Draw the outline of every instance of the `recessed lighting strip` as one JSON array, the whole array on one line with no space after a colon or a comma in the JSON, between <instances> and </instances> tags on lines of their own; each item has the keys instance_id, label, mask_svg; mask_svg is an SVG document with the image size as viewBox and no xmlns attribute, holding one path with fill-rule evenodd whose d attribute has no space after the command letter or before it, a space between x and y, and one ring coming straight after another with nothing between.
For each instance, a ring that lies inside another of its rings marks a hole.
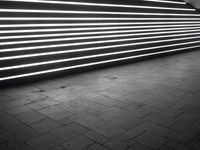
<instances>
[{"instance_id":1,"label":"recessed lighting strip","mask_svg":"<svg viewBox=\"0 0 200 150\"><path fill-rule=\"evenodd\" d=\"M31 40L16 41L6 42L0 42L1 47L2 46L7 45L26 44L31 43L36 43L53 42L68 41L79 40L92 39L107 38L118 37L122 35L123 37L124 33L129 33L131 34L126 34L126 36L141 36L148 35L165 34L170 34L181 33L198 32L200 31L200 27L192 27L190 28L185 28L165 29L162 31L168 31L166 32L156 32L150 33L152 32L144 33L135 33L139 31L135 30L130 30L116 31L98 32L87 32L90 33L95 34L95 36L89 36L75 37L59 38L49 39ZM114 34L115 35L109 35L97 36L98 33L103 34ZM177 31L177 30L181 30L182 31ZM152 31L152 28L151 30L148 31ZM188 30L191 29L193 30ZM116 34L113 33L118 33ZM132 34L133 33L135 34Z\"/></svg>"},{"instance_id":2,"label":"recessed lighting strip","mask_svg":"<svg viewBox=\"0 0 200 150\"><path fill-rule=\"evenodd\" d=\"M35 76L43 74L53 73L61 71L65 71L74 69L79 68L92 66L96 65L105 64L113 62L116 62L124 60L129 60L131 59L145 57L155 55L167 53L181 51L183 50L196 48L200 47L200 45L196 45L198 46L193 46L181 48L170 50L158 52L145 54L134 56L132 56L120 58L108 60L96 62L84 64L72 66L59 68L55 69L45 70L46 71L41 71L30 73L17 75L5 77L0 78L1 83L3 81L9 80L22 78L26 77Z\"/></svg>"},{"instance_id":3,"label":"recessed lighting strip","mask_svg":"<svg viewBox=\"0 0 200 150\"><path fill-rule=\"evenodd\" d=\"M178 4L186 4L186 2L182 2L174 1L160 0L144 0L142 1L154 2L165 3Z\"/></svg>"},{"instance_id":4,"label":"recessed lighting strip","mask_svg":"<svg viewBox=\"0 0 200 150\"><path fill-rule=\"evenodd\" d=\"M151 29L140 29L144 26L115 26L113 27L93 27L79 28L75 27L77 28L61 28L45 29L33 29L17 30L6 30L0 31L0 34L5 34L12 33L10 34L17 33L31 33L48 32L52 32L69 31L83 31L100 30L114 30L119 29L117 30L122 29L137 29L138 32L155 31L166 30L164 29L152 29L150 25L146 27L151 28ZM184 28L169 28L169 30L172 29L186 29ZM189 26L188 28L190 28Z\"/></svg>"},{"instance_id":5,"label":"recessed lighting strip","mask_svg":"<svg viewBox=\"0 0 200 150\"><path fill-rule=\"evenodd\" d=\"M68 24L60 23L61 24L57 23L41 24L40 23L36 24L2 24L1 23L0 28L16 28L33 27L52 27L69 26L107 26L116 25L114 26L123 25L141 25L141 24L145 25L149 25L152 24L150 25L165 24L169 24L165 26L167 26L173 24L180 24L180 26L187 26L191 24L196 24L200 23L200 22L193 22L189 21L191 22L149 22L151 23L147 22L127 22L121 23L123 22L115 23L66 23ZM175 25L173 26L177 26L179 25Z\"/></svg>"},{"instance_id":6,"label":"recessed lighting strip","mask_svg":"<svg viewBox=\"0 0 200 150\"><path fill-rule=\"evenodd\" d=\"M4 12L11 13L9 12L16 13L46 13L63 14L93 14L110 15L149 15L153 16L151 15L160 16L189 16L187 17L191 16L195 16L199 17L200 15L198 14L183 14L179 13L181 14L171 13L148 13L132 12L115 12L111 11L113 12L105 11L81 11L75 10L77 11L61 10L43 10L27 9L0 9L0 12Z\"/></svg>"},{"instance_id":7,"label":"recessed lighting strip","mask_svg":"<svg viewBox=\"0 0 200 150\"><path fill-rule=\"evenodd\" d=\"M61 33L45 34L41 34L25 35L9 36L1 36L0 39L1 40L15 39L26 38L26 39L29 38L34 38L49 37L53 37L57 36L58 37L62 36L66 36L87 35L98 34L102 34L119 33L126 32L126 30L118 31L113 30L111 31L107 31L91 32L84 32L76 33L78 32L74 33ZM187 27L192 27L192 29L194 29L198 27L200 27L200 25L196 24L195 25L191 24L187 25L165 25L161 26L163 25L157 26L140 26L140 28L151 28L151 31L155 29L153 28L163 28L163 30L174 30L173 26L174 27L184 27L189 26ZM169 29L168 29L165 27L169 27Z\"/></svg>"},{"instance_id":8,"label":"recessed lighting strip","mask_svg":"<svg viewBox=\"0 0 200 150\"><path fill-rule=\"evenodd\" d=\"M12 48L4 49L0 50L0 54L2 52L8 52L21 51L34 50L38 49L53 48L63 47L74 46L86 45L95 44L109 43L114 42L121 42L129 40L128 41L131 39L134 40L141 40L150 39L159 38L163 38L168 37L166 38L173 37L186 36L190 36L191 34L191 36L195 35L200 34L200 32L198 32L196 33L179 34L173 35L168 35L158 36L144 37L134 38L122 39L106 40L96 41L84 42L68 43L60 44L48 45L36 46L22 47ZM115 35L111 37L124 37L133 36L136 34L124 34L122 35ZM102 38L104 38L103 36Z\"/></svg>"},{"instance_id":9,"label":"recessed lighting strip","mask_svg":"<svg viewBox=\"0 0 200 150\"><path fill-rule=\"evenodd\" d=\"M97 21L102 20L100 21L104 20L108 21L113 20L133 20L138 21L143 20L141 21L146 20L157 20L155 21L160 20L158 21L162 20L166 20L170 21L177 20L175 21L180 20L200 20L200 18L168 18L170 17L166 18L148 18L150 17L146 18L123 18L125 17L118 18L112 17L114 18L104 17L105 18L101 17L90 17L86 18L82 17L66 17L68 18L62 17L0 17L0 20L3 21L32 21L30 20L35 21L35 20L40 21L52 21L50 20L59 21Z\"/></svg>"},{"instance_id":10,"label":"recessed lighting strip","mask_svg":"<svg viewBox=\"0 0 200 150\"><path fill-rule=\"evenodd\" d=\"M174 39L172 38L164 40L157 40L145 42L128 43L126 44L118 44L106 46L93 47L89 48L74 49L68 50L57 51L51 52L47 52L32 54L28 54L15 56L1 57L0 56L0 61L5 60L19 59L24 58L28 58L42 56L55 55L60 54L64 54L78 52L91 51L103 49L114 48L125 47L130 46L134 46L148 44L164 42L178 41L183 40L192 40L200 38L200 36L194 36L196 37L192 37L176 38ZM131 41L134 39L132 38L127 38L129 39L125 39L122 41Z\"/></svg>"},{"instance_id":11,"label":"recessed lighting strip","mask_svg":"<svg viewBox=\"0 0 200 150\"><path fill-rule=\"evenodd\" d=\"M161 48L165 48L175 46L183 46L189 44L193 44L200 43L200 41L193 41L191 42L187 42L183 43L173 44L161 46L157 46L145 48L130 50L128 50L116 52L107 53L99 54L84 56L71 58L63 59L48 61L43 62L35 63L20 65L5 67L0 68L0 71L3 71L15 69L19 69L23 68L39 66L43 65L47 65L52 64L66 62L80 60L94 58L102 57L106 56L110 56L114 55L130 53L132 52L145 51L155 49Z\"/></svg>"},{"instance_id":12,"label":"recessed lighting strip","mask_svg":"<svg viewBox=\"0 0 200 150\"><path fill-rule=\"evenodd\" d=\"M115 4L98 3L81 2L65 1L58 1L50 0L52 1L46 0L1 0L4 1L21 2L28 2L39 3L54 4L71 5L75 5L90 6L94 6L109 7L113 7L130 8L135 8L148 9L167 10L173 10L190 11L195 11L195 9L185 8L177 8L165 7L161 7L147 6L131 5Z\"/></svg>"}]
</instances>

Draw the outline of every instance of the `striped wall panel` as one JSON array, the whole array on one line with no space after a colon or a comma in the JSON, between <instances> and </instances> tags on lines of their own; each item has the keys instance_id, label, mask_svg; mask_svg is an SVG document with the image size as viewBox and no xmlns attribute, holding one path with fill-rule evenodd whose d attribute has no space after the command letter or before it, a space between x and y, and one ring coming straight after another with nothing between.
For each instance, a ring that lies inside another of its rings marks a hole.
<instances>
[{"instance_id":1,"label":"striped wall panel","mask_svg":"<svg viewBox=\"0 0 200 150\"><path fill-rule=\"evenodd\" d=\"M84 68L128 60L133 60L137 58L181 51L189 51L200 48L200 13L182 0L128 0L124 1L110 0L77 0L73 1L67 0L0 0L0 82L12 81L18 79L22 80L26 78L37 77L44 75L71 70Z\"/></svg>"}]
</instances>

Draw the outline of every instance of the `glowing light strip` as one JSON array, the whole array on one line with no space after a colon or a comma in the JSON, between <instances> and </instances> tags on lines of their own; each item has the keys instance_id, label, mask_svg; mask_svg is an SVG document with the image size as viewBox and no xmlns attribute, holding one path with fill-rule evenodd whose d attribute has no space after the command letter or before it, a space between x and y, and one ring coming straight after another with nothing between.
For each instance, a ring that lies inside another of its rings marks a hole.
<instances>
[{"instance_id":1,"label":"glowing light strip","mask_svg":"<svg viewBox=\"0 0 200 150\"><path fill-rule=\"evenodd\" d=\"M179 4L187 4L184 2L177 2L173 1L161 0L143 0L143 1L156 2L162 3L166 3Z\"/></svg>"},{"instance_id":2,"label":"glowing light strip","mask_svg":"<svg viewBox=\"0 0 200 150\"><path fill-rule=\"evenodd\" d=\"M21 47L15 48L11 48L0 50L0 52L6 52L21 51L34 50L38 49L51 48L60 47L77 46L82 45L97 44L106 43L115 42L119 42L126 41L127 39L116 39L114 40L106 40L98 41L82 42L71 43L63 44L47 45L37 46ZM146 37L132 38L132 40L139 40L159 38L171 37L186 36L200 34L200 32L196 32L198 33L192 33L171 35L158 36ZM112 37L124 37L133 36L136 34L126 34L124 35L116 35ZM128 39L128 41L129 40L131 39Z\"/></svg>"},{"instance_id":3,"label":"glowing light strip","mask_svg":"<svg viewBox=\"0 0 200 150\"><path fill-rule=\"evenodd\" d=\"M163 48L175 46L181 46L185 45L190 44L200 43L200 41L192 41L194 42L189 42L183 43L173 44L161 46L157 46L145 48L136 49L132 50L128 50L116 52L107 53L91 55L78 57L63 59L48 61L43 62L35 63L20 65L5 67L0 68L0 71L3 71L15 69L19 69L23 68L39 66L44 65L46 65L58 63L66 62L78 60L94 58L99 57L115 55L122 54L130 53L132 52L145 51L154 49Z\"/></svg>"},{"instance_id":4,"label":"glowing light strip","mask_svg":"<svg viewBox=\"0 0 200 150\"><path fill-rule=\"evenodd\" d=\"M44 37L53 37L58 36L56 37L62 36L66 36L85 35L100 34L120 33L128 32L129 31L133 31L131 30L122 30L118 31L112 30L113 31L108 31L92 32L88 32L72 33L64 33L48 34L29 35L11 36L4 36L0 37L0 40L5 39L3 40L8 39L14 39L27 38L25 39L29 38ZM170 29L166 28L168 29L159 30L159 31L172 30L177 30L177 29L169 28ZM170 27L170 25L168 26L154 26L154 28L161 27ZM193 29L198 28L198 26L189 25L189 26L193 26L192 30ZM150 26L141 26L144 27L152 27ZM174 27L173 24L172 27ZM179 30L183 30L181 29L179 29ZM180 25L183 26L185 25ZM188 29L187 27L186 29Z\"/></svg>"},{"instance_id":5,"label":"glowing light strip","mask_svg":"<svg viewBox=\"0 0 200 150\"><path fill-rule=\"evenodd\" d=\"M195 11L195 9L179 8L162 7L147 6L131 5L114 4L97 3L81 2L64 1L56 1L50 0L52 1L44 0L2 0L5 1L9 1L26 2L42 3L53 4L59 4L66 5L64 4L71 5L78 5L91 6L95 6L112 7L116 7L129 8L133 8L150 9L158 9L169 10L173 10L190 11Z\"/></svg>"},{"instance_id":6,"label":"glowing light strip","mask_svg":"<svg viewBox=\"0 0 200 150\"><path fill-rule=\"evenodd\" d=\"M0 42L0 45L4 46L5 45L14 45L18 44L39 43L48 42L65 41L81 40L88 39L86 40L91 39L107 38L123 36L124 34L122 34L118 35L119 33L131 33L129 34L125 34L126 36L136 36L141 35L139 36L148 35L165 34L183 33L196 32L194 31L199 32L200 27L195 27L197 28L192 27L191 30L185 30L177 31L177 29L165 29L164 31L168 30L166 31L168 32L164 32L144 33L135 33L139 31L135 30L130 30L116 31L112 31L100 33L100 34L111 33L118 33L118 34L112 35L106 35L100 36L94 35L96 36L92 36L84 37L86 36L81 37L65 38L60 38L48 39L32 40L17 41L5 42ZM98 32L93 32L93 34L98 34ZM181 28L184 29L189 29L187 28ZM149 31L151 31L150 29ZM176 31L173 31L174 30ZM133 33L135 34L132 34Z\"/></svg>"},{"instance_id":7,"label":"glowing light strip","mask_svg":"<svg viewBox=\"0 0 200 150\"><path fill-rule=\"evenodd\" d=\"M32 21L30 20L35 21L35 20L40 21L48 21L52 20L56 21L54 20L60 21L58 20L63 21L84 21L91 20L89 21L94 20L92 21L99 20L143 20L141 21L146 20L170 20L168 21L173 20L200 20L200 18L148 18L150 17L146 18L129 18L131 17L127 18L113 18L115 17L111 18L105 17L106 18L98 17L90 17L86 18L80 17L70 17L66 18L62 17L0 17L0 20L3 21Z\"/></svg>"},{"instance_id":8,"label":"glowing light strip","mask_svg":"<svg viewBox=\"0 0 200 150\"><path fill-rule=\"evenodd\" d=\"M116 25L114 26L123 25L139 25L141 24L146 25L165 24L183 24L180 26L183 26L189 24L189 25L192 24L196 24L200 23L200 22L149 22L151 23L147 22L127 22L123 23L119 22L120 23L69 23L65 24L61 23L60 24L56 23L58 24L53 23L45 24L10 24L0 25L0 28L14 28L18 27L16 28L29 27L51 27L58 26L56 27L65 26L107 26Z\"/></svg>"},{"instance_id":9,"label":"glowing light strip","mask_svg":"<svg viewBox=\"0 0 200 150\"><path fill-rule=\"evenodd\" d=\"M148 15L165 16L200 16L199 14L184 14L168 13L148 13L132 12L119 12L99 11L74 11L58 10L43 10L27 9L0 9L0 12L9 12L7 13L11 12L14 13L12 12L19 13L46 13L63 14L100 14L105 15L103 14L108 15Z\"/></svg>"},{"instance_id":10,"label":"glowing light strip","mask_svg":"<svg viewBox=\"0 0 200 150\"><path fill-rule=\"evenodd\" d=\"M85 35L100 34L104 34L117 33L121 33L126 32L126 30L118 31L113 30L111 31L106 31L92 32L88 32L72 33L61 33L47 34L25 35L9 36L2 36L1 35L0 40L11 39L15 39L26 38L26 39L28 38L45 37L66 36ZM194 27L191 29L194 29L198 27L200 27L197 23L197 25L172 25L156 26L139 26L142 28L152 28L152 32L153 28L168 27L170 27L172 28L166 29L163 28L163 30L175 30L172 27L179 27L186 26L190 26Z\"/></svg>"},{"instance_id":11,"label":"glowing light strip","mask_svg":"<svg viewBox=\"0 0 200 150\"><path fill-rule=\"evenodd\" d=\"M116 26L114 27L93 27L79 28L75 27L77 28L61 28L45 29L33 29L17 30L6 30L0 31L0 34L15 33L33 33L31 32L35 33L36 31L36 33L43 32L51 32L68 31L82 31L99 30L107 30L124 29L137 29L138 33L140 31L144 32L149 31L156 31L165 30L163 29L140 29L144 26ZM186 29L186 28L172 28L175 29ZM152 26L148 26L146 27L152 28ZM172 29L171 27L169 30ZM188 27L187 29L189 28L191 27Z\"/></svg>"},{"instance_id":12,"label":"glowing light strip","mask_svg":"<svg viewBox=\"0 0 200 150\"><path fill-rule=\"evenodd\" d=\"M43 71L36 72L24 74L19 75L11 76L0 78L0 81L4 81L13 79L17 79L25 77L34 76L38 75L51 73L56 72L69 70L79 68L92 66L97 65L104 64L108 63L121 61L124 60L128 60L136 58L145 57L159 54L163 54L166 53L179 51L189 49L196 48L200 47L199 44L198 46L194 46L181 48L170 50L158 52L145 54L134 56L125 57L121 58L114 59L102 61L90 63L78 65L68 67L64 67L60 68L47 70Z\"/></svg>"},{"instance_id":13,"label":"glowing light strip","mask_svg":"<svg viewBox=\"0 0 200 150\"><path fill-rule=\"evenodd\" d=\"M102 49L113 48L125 47L130 46L142 45L147 44L157 43L164 42L169 42L173 41L186 40L200 38L200 36L195 36L197 37L189 37L181 38L171 39L161 40L157 40L145 42L140 42L124 44L118 44L106 46L93 47L89 48L74 49L70 50L66 50L51 52L46 52L34 54L28 54L16 56L12 56L4 57L0 58L0 60L7 60L16 59L27 58L40 56L44 56L60 54L64 54L77 52L90 51L98 50ZM125 41L131 41L134 39L130 38L128 39L122 40Z\"/></svg>"}]
</instances>

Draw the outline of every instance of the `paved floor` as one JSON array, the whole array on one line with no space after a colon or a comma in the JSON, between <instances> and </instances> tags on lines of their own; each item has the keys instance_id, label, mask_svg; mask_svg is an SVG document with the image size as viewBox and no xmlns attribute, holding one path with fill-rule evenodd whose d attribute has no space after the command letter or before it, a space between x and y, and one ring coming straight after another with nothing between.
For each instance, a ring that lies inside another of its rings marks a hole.
<instances>
[{"instance_id":1,"label":"paved floor","mask_svg":"<svg viewBox=\"0 0 200 150\"><path fill-rule=\"evenodd\" d=\"M44 81L22 86L6 89L1 89L0 94L0 150L99 150L192 150L200 150L200 51L196 51L162 58L149 60L117 67L110 68L84 73L68 76L48 81Z\"/></svg>"}]
</instances>

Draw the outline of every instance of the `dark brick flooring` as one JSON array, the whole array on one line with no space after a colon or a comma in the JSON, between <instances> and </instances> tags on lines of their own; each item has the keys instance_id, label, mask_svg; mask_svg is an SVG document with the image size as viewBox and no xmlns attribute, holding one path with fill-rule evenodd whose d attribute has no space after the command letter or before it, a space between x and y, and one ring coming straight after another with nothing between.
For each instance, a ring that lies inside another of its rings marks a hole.
<instances>
[{"instance_id":1,"label":"dark brick flooring","mask_svg":"<svg viewBox=\"0 0 200 150\"><path fill-rule=\"evenodd\" d=\"M0 150L99 150L200 150L200 51L196 51L157 59L152 59L122 66L93 71L35 83L11 88L1 89L0 94Z\"/></svg>"}]
</instances>

